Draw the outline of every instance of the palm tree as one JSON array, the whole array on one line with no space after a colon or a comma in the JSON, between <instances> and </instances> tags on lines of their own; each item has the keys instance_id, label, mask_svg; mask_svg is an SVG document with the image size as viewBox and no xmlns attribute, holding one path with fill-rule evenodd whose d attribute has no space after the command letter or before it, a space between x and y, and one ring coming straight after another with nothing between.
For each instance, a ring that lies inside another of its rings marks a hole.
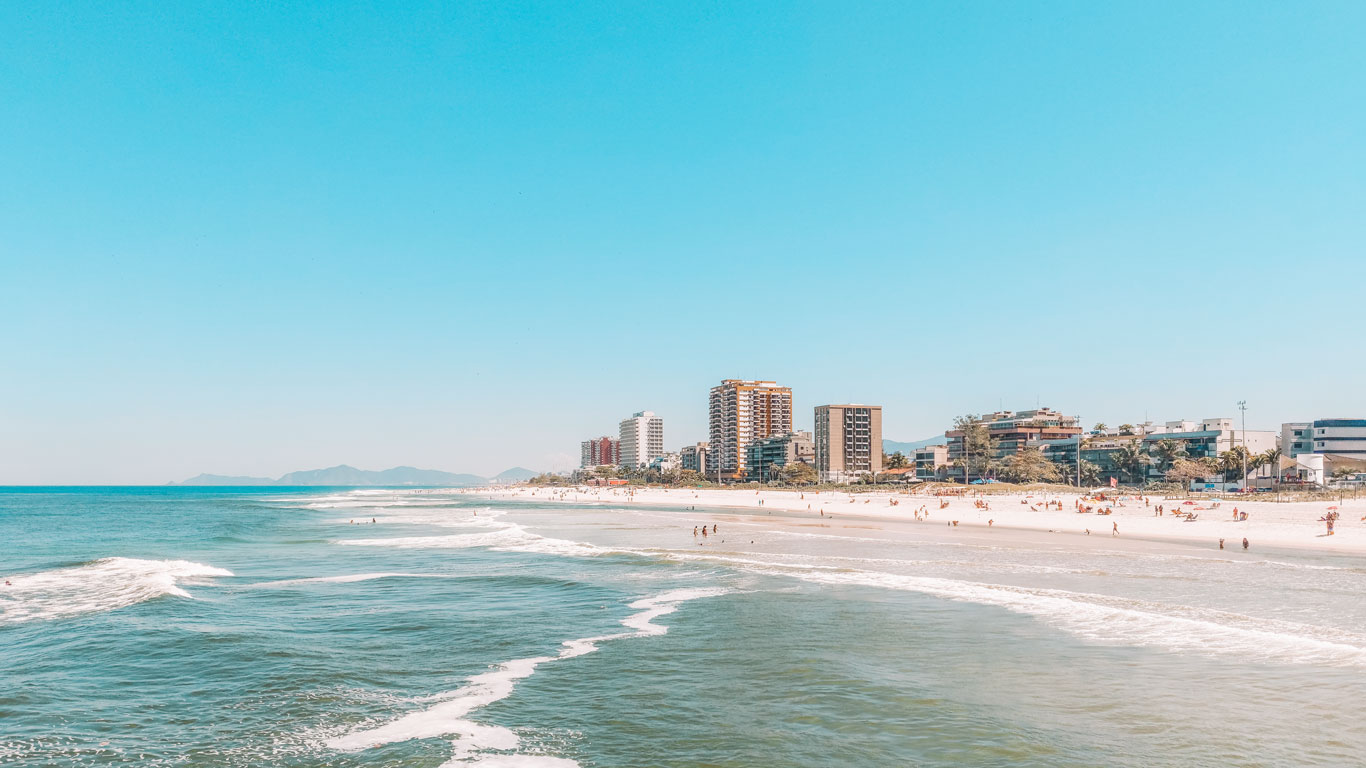
<instances>
[{"instance_id":1,"label":"palm tree","mask_svg":"<svg viewBox=\"0 0 1366 768\"><path fill-rule=\"evenodd\" d=\"M1248 457L1248 450L1242 446L1235 446L1219 455L1219 468L1224 476L1224 482L1229 482L1228 477L1240 473L1245 465L1245 461Z\"/></svg>"},{"instance_id":2,"label":"palm tree","mask_svg":"<svg viewBox=\"0 0 1366 768\"><path fill-rule=\"evenodd\" d=\"M1270 466L1273 478L1279 478L1279 460L1283 454L1280 448L1271 448L1259 455L1259 460L1264 464Z\"/></svg>"},{"instance_id":3,"label":"palm tree","mask_svg":"<svg viewBox=\"0 0 1366 768\"><path fill-rule=\"evenodd\" d=\"M1132 441L1115 449L1112 459L1119 470L1123 473L1128 473L1138 482L1144 482L1144 470L1150 460L1138 441Z\"/></svg>"},{"instance_id":4,"label":"palm tree","mask_svg":"<svg viewBox=\"0 0 1366 768\"><path fill-rule=\"evenodd\" d=\"M1105 423L1095 423L1093 430L1095 432L1104 432L1108 427Z\"/></svg>"},{"instance_id":5,"label":"palm tree","mask_svg":"<svg viewBox=\"0 0 1366 768\"><path fill-rule=\"evenodd\" d=\"M1130 435L1134 434L1135 427L1131 424L1125 423L1127 424L1121 424L1118 429L1119 429L1121 435Z\"/></svg>"},{"instance_id":6,"label":"palm tree","mask_svg":"<svg viewBox=\"0 0 1366 768\"><path fill-rule=\"evenodd\" d=\"M1150 449L1151 454L1158 459L1160 469L1165 472L1171 469L1177 459L1187 457L1187 452L1184 444L1178 441L1169 439L1163 439L1156 442Z\"/></svg>"}]
</instances>

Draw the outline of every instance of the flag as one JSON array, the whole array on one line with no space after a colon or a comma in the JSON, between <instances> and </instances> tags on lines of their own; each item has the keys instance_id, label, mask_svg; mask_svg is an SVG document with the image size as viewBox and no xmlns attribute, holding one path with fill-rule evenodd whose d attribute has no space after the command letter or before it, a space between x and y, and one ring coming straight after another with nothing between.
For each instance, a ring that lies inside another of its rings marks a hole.
<instances>
[{"instance_id":1,"label":"flag","mask_svg":"<svg viewBox=\"0 0 1366 768\"><path fill-rule=\"evenodd\" d=\"M1110 486L1113 488L1117 488L1117 478L1112 476L1110 479Z\"/></svg>"}]
</instances>

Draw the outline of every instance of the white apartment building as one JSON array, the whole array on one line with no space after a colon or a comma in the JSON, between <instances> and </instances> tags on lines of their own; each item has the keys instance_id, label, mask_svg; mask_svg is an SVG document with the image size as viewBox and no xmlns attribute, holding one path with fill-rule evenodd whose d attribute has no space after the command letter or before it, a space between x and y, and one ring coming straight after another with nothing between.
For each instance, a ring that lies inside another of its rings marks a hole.
<instances>
[{"instance_id":1,"label":"white apartment building","mask_svg":"<svg viewBox=\"0 0 1366 768\"><path fill-rule=\"evenodd\" d=\"M620 422L619 432L620 440L620 467L647 467L655 459L664 454L664 443L662 419L649 410L636 413Z\"/></svg>"}]
</instances>

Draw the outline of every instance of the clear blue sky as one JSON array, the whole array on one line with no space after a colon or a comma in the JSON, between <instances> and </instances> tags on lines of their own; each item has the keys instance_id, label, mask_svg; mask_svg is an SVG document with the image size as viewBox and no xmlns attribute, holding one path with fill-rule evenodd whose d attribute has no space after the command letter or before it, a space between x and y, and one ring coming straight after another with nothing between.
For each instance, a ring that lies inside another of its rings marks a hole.
<instances>
[{"instance_id":1,"label":"clear blue sky","mask_svg":"<svg viewBox=\"0 0 1366 768\"><path fill-rule=\"evenodd\" d=\"M267 475L346 462L369 469L401 464L489 474L518 463L538 470L577 462L578 442L645 408L664 416L669 447L704 438L706 389L724 377L771 378L793 387L801 426L822 401L882 403L887 437L909 441L942 432L954 414L1042 404L1108 423L1235 415L1235 400L1249 400L1249 426L1366 412L1366 3L574 3L322 4L164 3L6 3L0 16L0 483L158 483L202 472Z\"/></svg>"}]
</instances>

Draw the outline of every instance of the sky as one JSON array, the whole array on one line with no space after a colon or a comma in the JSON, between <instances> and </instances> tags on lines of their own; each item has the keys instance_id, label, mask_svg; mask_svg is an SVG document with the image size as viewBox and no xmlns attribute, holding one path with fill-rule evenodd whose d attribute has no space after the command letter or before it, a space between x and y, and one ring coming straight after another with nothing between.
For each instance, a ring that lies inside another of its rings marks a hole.
<instances>
[{"instance_id":1,"label":"sky","mask_svg":"<svg viewBox=\"0 0 1366 768\"><path fill-rule=\"evenodd\" d=\"M515 465L543 471L576 465L580 440L616 432L618 420L647 408L663 417L668 448L704 439L708 389L724 378L770 378L793 388L798 428L810 428L812 406L836 401L882 404L886 438L908 441L941 434L955 415L1044 405L1080 416L1086 424L1233 416L1245 399L1249 429L1314 418L1366 415L1366 45L1366 4L1228 2L966 2L688 3L11 3L0 6L0 440L0 484L156 484L204 473L265 476L344 463L368 469L405 465L489 475Z\"/></svg>"}]
</instances>

